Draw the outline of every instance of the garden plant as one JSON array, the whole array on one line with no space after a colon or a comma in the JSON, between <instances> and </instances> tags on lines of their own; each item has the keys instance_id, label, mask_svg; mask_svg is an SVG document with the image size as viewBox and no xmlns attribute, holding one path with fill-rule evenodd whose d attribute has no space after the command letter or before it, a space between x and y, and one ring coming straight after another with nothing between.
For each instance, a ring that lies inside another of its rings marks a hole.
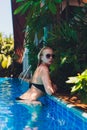
<instances>
[{"instance_id":1,"label":"garden plant","mask_svg":"<svg viewBox=\"0 0 87 130\"><path fill-rule=\"evenodd\" d=\"M53 72L52 78L58 85L60 90L70 92L70 86L66 84L67 77L76 75L78 72L81 73L87 68L87 62L86 64L87 58L87 31L87 4L83 2L83 6L74 7L69 5L69 0L66 0L66 7L63 11L62 8L62 4L63 0L24 0L15 0L21 5L15 10L14 15L18 14L22 15L26 14L26 24L24 29L26 33L25 42L26 43L25 47L27 47L29 54L28 52L29 58L29 63L32 67L32 73L36 67L37 61L36 55L42 46L47 45L51 46L55 51L56 57L54 63L51 67L51 69L54 73ZM82 1L78 0L79 5Z\"/></svg>"}]
</instances>

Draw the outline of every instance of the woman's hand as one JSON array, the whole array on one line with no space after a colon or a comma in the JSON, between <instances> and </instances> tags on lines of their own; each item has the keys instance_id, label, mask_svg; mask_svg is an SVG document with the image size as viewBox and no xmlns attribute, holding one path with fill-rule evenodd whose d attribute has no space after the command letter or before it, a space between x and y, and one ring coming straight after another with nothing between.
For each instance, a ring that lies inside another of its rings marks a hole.
<instances>
[{"instance_id":1,"label":"woman's hand","mask_svg":"<svg viewBox=\"0 0 87 130\"><path fill-rule=\"evenodd\" d=\"M53 92L54 90L53 94L57 94L56 93L58 89L56 84L52 84Z\"/></svg>"}]
</instances>

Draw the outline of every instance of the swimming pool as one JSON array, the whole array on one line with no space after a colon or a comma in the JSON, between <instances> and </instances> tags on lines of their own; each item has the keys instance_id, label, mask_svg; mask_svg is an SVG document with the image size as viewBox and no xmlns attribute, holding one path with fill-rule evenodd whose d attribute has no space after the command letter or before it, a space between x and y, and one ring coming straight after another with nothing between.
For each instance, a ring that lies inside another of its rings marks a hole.
<instances>
[{"instance_id":1,"label":"swimming pool","mask_svg":"<svg viewBox=\"0 0 87 130\"><path fill-rule=\"evenodd\" d=\"M5 78L0 78L0 130L86 130L87 128L87 113L84 113L74 108L72 105L64 103L64 102L57 98L52 96L43 96L42 98L38 99L42 102L43 106L37 105L38 106L31 105L29 106L22 103L16 101L15 98L20 95L28 89L28 83L20 80L19 79Z\"/></svg>"}]
</instances>

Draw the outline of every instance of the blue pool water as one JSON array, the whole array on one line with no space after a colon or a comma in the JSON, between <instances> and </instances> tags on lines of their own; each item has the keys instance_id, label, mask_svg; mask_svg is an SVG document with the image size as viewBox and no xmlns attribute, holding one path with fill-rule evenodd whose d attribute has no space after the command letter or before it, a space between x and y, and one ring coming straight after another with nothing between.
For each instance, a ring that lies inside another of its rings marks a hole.
<instances>
[{"instance_id":1,"label":"blue pool water","mask_svg":"<svg viewBox=\"0 0 87 130\"><path fill-rule=\"evenodd\" d=\"M67 104L57 98L56 98L52 96L43 96L42 98L38 99L42 102L43 106L37 105L38 106L33 105L29 105L29 106L22 103L16 101L15 98L20 95L28 89L28 83L25 82L18 79L6 78L0 78L0 130L86 130L87 128L87 113L84 113L76 109L69 104Z\"/></svg>"}]
</instances>

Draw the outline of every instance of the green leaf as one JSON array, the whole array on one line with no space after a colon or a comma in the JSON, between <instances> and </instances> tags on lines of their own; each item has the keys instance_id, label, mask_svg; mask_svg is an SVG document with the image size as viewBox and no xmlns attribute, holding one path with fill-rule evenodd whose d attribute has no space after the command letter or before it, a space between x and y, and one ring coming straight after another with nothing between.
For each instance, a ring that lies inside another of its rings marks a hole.
<instances>
[{"instance_id":1,"label":"green leaf","mask_svg":"<svg viewBox=\"0 0 87 130\"><path fill-rule=\"evenodd\" d=\"M11 61L11 56L9 54L7 57L8 62L7 60L7 67L6 65L7 69L11 64L12 60Z\"/></svg>"},{"instance_id":2,"label":"green leaf","mask_svg":"<svg viewBox=\"0 0 87 130\"><path fill-rule=\"evenodd\" d=\"M53 0L57 3L60 3L64 0Z\"/></svg>"},{"instance_id":3,"label":"green leaf","mask_svg":"<svg viewBox=\"0 0 87 130\"><path fill-rule=\"evenodd\" d=\"M31 4L31 2L29 1L25 3L18 7L14 12L14 14L18 14L19 13L24 14L27 10Z\"/></svg>"},{"instance_id":4,"label":"green leaf","mask_svg":"<svg viewBox=\"0 0 87 130\"><path fill-rule=\"evenodd\" d=\"M81 84L77 85L76 85L72 87L71 93L78 91L81 87Z\"/></svg>"},{"instance_id":5,"label":"green leaf","mask_svg":"<svg viewBox=\"0 0 87 130\"><path fill-rule=\"evenodd\" d=\"M69 80L66 81L66 83L75 83L79 82L79 80L78 76L74 77L68 77Z\"/></svg>"},{"instance_id":6,"label":"green leaf","mask_svg":"<svg viewBox=\"0 0 87 130\"><path fill-rule=\"evenodd\" d=\"M27 2L24 8L25 9L23 9L21 14L24 14L28 9L31 4L31 2Z\"/></svg>"},{"instance_id":7,"label":"green leaf","mask_svg":"<svg viewBox=\"0 0 87 130\"><path fill-rule=\"evenodd\" d=\"M8 62L7 58L3 53L3 60L1 64L2 67L5 68L7 67L7 62Z\"/></svg>"},{"instance_id":8,"label":"green leaf","mask_svg":"<svg viewBox=\"0 0 87 130\"><path fill-rule=\"evenodd\" d=\"M21 2L25 0L23 0L16 0L16 2Z\"/></svg>"},{"instance_id":9,"label":"green leaf","mask_svg":"<svg viewBox=\"0 0 87 130\"><path fill-rule=\"evenodd\" d=\"M87 76L87 68L84 72L83 71L81 75L83 75Z\"/></svg>"},{"instance_id":10,"label":"green leaf","mask_svg":"<svg viewBox=\"0 0 87 130\"><path fill-rule=\"evenodd\" d=\"M50 11L54 14L56 14L57 10L55 4L51 2L50 1L48 6Z\"/></svg>"},{"instance_id":11,"label":"green leaf","mask_svg":"<svg viewBox=\"0 0 87 130\"><path fill-rule=\"evenodd\" d=\"M67 58L66 56L62 58L61 63L62 64L64 64L66 62Z\"/></svg>"}]
</instances>

